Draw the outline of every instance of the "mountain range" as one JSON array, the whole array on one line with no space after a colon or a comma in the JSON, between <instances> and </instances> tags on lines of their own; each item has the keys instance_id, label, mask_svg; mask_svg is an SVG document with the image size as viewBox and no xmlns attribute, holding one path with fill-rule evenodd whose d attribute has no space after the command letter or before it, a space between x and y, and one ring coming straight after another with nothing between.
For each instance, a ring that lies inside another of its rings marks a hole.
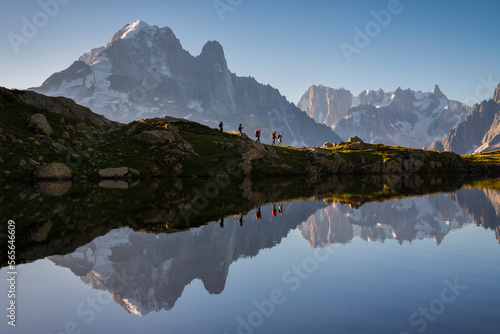
<instances>
[{"instance_id":1,"label":"mountain range","mask_svg":"<svg viewBox=\"0 0 500 334\"><path fill-rule=\"evenodd\" d=\"M326 141L337 142L342 139L329 127L317 124L293 104L286 100L276 88L258 83L253 77L239 77L229 71L222 46L216 40L206 43L200 55L195 57L183 48L180 42L169 27L159 28L138 20L132 24L127 24L113 36L108 44L88 51L65 70L52 74L41 86L30 89L49 96L65 96L112 120L127 123L137 119L170 116L183 118L214 127L222 120L225 125L225 131L236 131L239 123L243 124L244 132L253 134L254 130L262 129L264 143L271 141L270 136L271 131L283 132L284 145L299 146L320 146Z\"/></svg>"},{"instance_id":2,"label":"mountain range","mask_svg":"<svg viewBox=\"0 0 500 334\"><path fill-rule=\"evenodd\" d=\"M450 131L461 123L470 114L471 108L462 103L448 99L436 84L434 91L428 92L398 89L392 92L367 90L354 97L350 91L343 88L338 89L322 86L313 86L307 90L298 103L297 106L317 122L331 127L342 138L357 136L367 142L420 148L429 146L432 142L443 139Z\"/></svg>"},{"instance_id":3,"label":"mountain range","mask_svg":"<svg viewBox=\"0 0 500 334\"><path fill-rule=\"evenodd\" d=\"M465 154L487 152L500 149L500 85L498 85L493 95L492 99L477 104L473 107L472 112L465 120L449 133L447 137L442 140L434 142L430 147L432 149L453 151L460 154Z\"/></svg>"}]
</instances>

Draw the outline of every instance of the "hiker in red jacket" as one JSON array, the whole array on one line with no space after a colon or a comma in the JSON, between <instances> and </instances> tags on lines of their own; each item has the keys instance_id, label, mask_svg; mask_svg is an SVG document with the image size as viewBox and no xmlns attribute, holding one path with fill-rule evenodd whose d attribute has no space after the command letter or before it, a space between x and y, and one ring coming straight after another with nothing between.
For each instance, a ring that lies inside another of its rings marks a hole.
<instances>
[{"instance_id":1,"label":"hiker in red jacket","mask_svg":"<svg viewBox=\"0 0 500 334\"><path fill-rule=\"evenodd\" d=\"M257 137L256 142L259 143L260 143L260 137L261 131L260 129L255 131L255 136Z\"/></svg>"},{"instance_id":2,"label":"hiker in red jacket","mask_svg":"<svg viewBox=\"0 0 500 334\"><path fill-rule=\"evenodd\" d=\"M272 132L271 136L272 140L272 144L270 145L275 145L276 133L277 132Z\"/></svg>"}]
</instances>

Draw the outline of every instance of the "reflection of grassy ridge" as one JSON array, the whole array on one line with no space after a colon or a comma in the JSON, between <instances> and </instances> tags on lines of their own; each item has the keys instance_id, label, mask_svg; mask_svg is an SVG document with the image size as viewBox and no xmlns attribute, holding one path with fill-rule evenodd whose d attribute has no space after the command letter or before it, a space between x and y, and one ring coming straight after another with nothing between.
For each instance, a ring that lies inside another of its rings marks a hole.
<instances>
[{"instance_id":1,"label":"reflection of grassy ridge","mask_svg":"<svg viewBox=\"0 0 500 334\"><path fill-rule=\"evenodd\" d=\"M379 201L456 190L465 185L488 187L488 182L453 178L390 177L386 176L360 179L334 177L312 180L302 179L256 179L230 183L226 186L219 186L219 193L206 192L219 183L212 178L151 180L137 184L127 189L107 189L99 187L93 182L74 182L60 197L52 196L47 190L58 189L42 184L35 185L19 182L1 183L0 231L5 239L7 219L16 220L18 260L29 261L51 255L68 253L115 228L127 226L133 229L161 233L169 233L202 225L222 217L245 214L257 206L272 202L283 202L308 199L343 202L357 207L366 202ZM0 263L4 264L6 260L6 248L0 248ZM211 194L205 202L199 200L200 194ZM494 181L493 187L498 187L498 181Z\"/></svg>"},{"instance_id":2,"label":"reflection of grassy ridge","mask_svg":"<svg viewBox=\"0 0 500 334\"><path fill-rule=\"evenodd\" d=\"M423 178L419 176L403 177L398 177L384 176L359 179L352 183L341 192L324 198L328 202L338 202L358 207L367 202L379 202L421 195L431 195L446 192L453 192L463 187L472 188L484 188L496 190L500 190L500 180L494 180L486 179L478 180L470 176L466 177L459 177L444 174L439 176Z\"/></svg>"},{"instance_id":3,"label":"reflection of grassy ridge","mask_svg":"<svg viewBox=\"0 0 500 334\"><path fill-rule=\"evenodd\" d=\"M482 188L489 189L497 191L500 191L500 179L495 179L497 180L487 180L475 181L470 184L467 185L468 188Z\"/></svg>"}]
</instances>

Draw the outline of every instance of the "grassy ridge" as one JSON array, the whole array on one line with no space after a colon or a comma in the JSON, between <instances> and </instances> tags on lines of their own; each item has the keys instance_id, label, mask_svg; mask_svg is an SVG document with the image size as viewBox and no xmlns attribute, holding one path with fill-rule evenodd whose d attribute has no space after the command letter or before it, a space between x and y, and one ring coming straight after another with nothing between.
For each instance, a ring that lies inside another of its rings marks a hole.
<instances>
[{"instance_id":1,"label":"grassy ridge","mask_svg":"<svg viewBox=\"0 0 500 334\"><path fill-rule=\"evenodd\" d=\"M129 124L97 125L85 117L77 117L56 113L52 109L28 104L18 98L22 91L8 91L8 94L0 94L0 179L30 179L37 168L43 164L57 162L69 165L73 177L98 178L98 171L105 168L128 167L139 171L141 177L176 176L217 176L222 177L308 175L326 174L331 175L389 174L482 173L500 175L500 152L462 156L449 152L442 152L376 144L356 143L341 143L331 148L302 148L273 146L257 144L246 136L241 137L235 133L223 133L198 123L168 118L136 121ZM27 121L33 114L44 114L54 133L49 136L38 133L27 125ZM153 132L157 135L166 137L156 141L144 135ZM50 98L51 103L68 103L66 98Z\"/></svg>"}]
</instances>

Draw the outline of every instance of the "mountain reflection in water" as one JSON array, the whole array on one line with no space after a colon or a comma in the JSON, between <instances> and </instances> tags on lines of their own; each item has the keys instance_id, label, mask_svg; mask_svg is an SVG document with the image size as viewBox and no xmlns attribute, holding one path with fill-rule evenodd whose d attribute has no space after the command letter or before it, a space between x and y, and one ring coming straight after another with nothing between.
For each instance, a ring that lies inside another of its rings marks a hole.
<instances>
[{"instance_id":1,"label":"mountain reflection in water","mask_svg":"<svg viewBox=\"0 0 500 334\"><path fill-rule=\"evenodd\" d=\"M19 263L19 330L24 333L59 333L68 328L95 333L162 333L166 331L174 333L261 333L365 333L415 333L427 326L426 333L465 332L498 333L497 313L500 204L500 182L442 177L392 176L355 178L350 177L318 179L258 179L229 182L210 178L147 180L130 184L126 182L0 183L0 239L5 238L8 218L16 221L16 259ZM468 288L451 304L447 304L433 322L418 314L420 307L435 307L441 292L452 281ZM7 249L0 249L1 272L7 274ZM268 300L280 296L271 313ZM6 292L5 279L0 288Z\"/></svg>"},{"instance_id":2,"label":"mountain reflection in water","mask_svg":"<svg viewBox=\"0 0 500 334\"><path fill-rule=\"evenodd\" d=\"M128 227L115 229L66 255L54 255L49 258L57 265L67 267L93 289L107 290L118 303L130 313L142 315L155 311L172 309L187 285L196 279L201 280L206 290L211 294L220 294L224 289L230 265L241 258L255 257L262 249L275 247L294 229L298 229L312 247L322 247L332 244L346 244L357 238L370 242L382 242L393 239L401 243L432 238L438 246L451 231L474 223L493 230L499 238L500 197L497 190L485 188L463 188L454 192L394 199L381 202L366 203L358 207L331 200L326 201L315 199L271 203L254 208L244 214L225 217L223 223L219 220L190 230L167 234L137 232Z\"/></svg>"}]
</instances>

